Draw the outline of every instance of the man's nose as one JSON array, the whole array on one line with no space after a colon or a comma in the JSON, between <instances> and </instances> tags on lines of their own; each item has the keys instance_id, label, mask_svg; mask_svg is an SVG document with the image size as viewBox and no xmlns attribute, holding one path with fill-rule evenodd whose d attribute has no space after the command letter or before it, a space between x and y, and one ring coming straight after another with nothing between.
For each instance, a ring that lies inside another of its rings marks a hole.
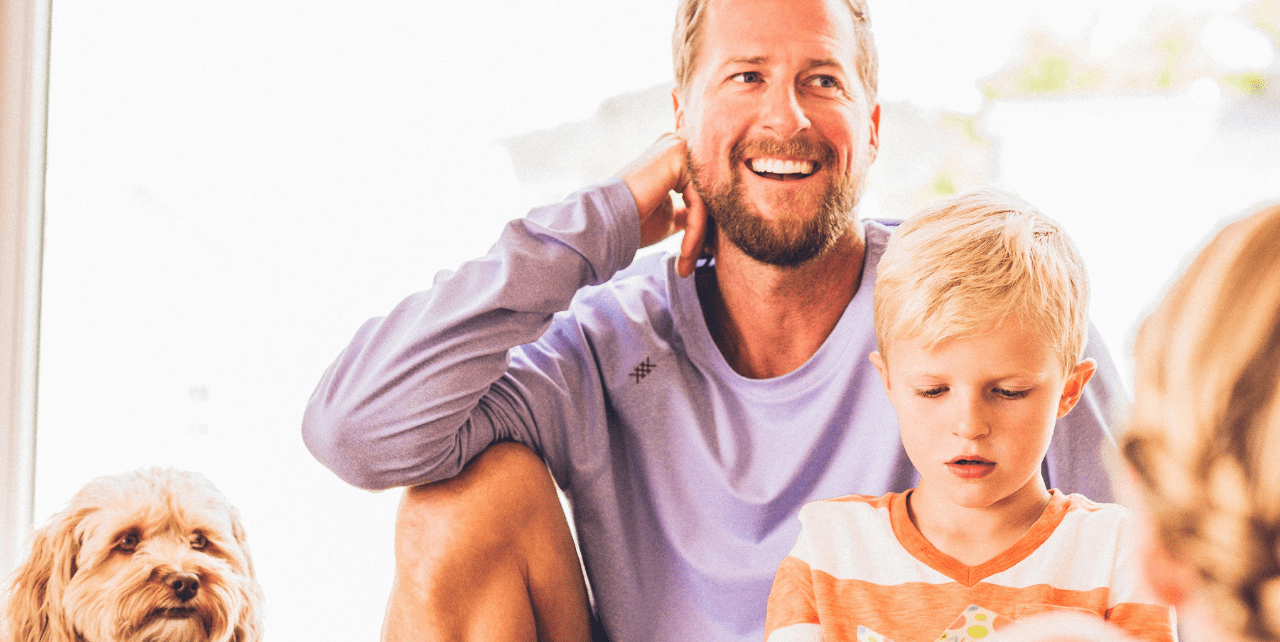
<instances>
[{"instance_id":1,"label":"man's nose","mask_svg":"<svg viewBox=\"0 0 1280 642\"><path fill-rule=\"evenodd\" d=\"M803 107L800 103L795 87L789 84L777 83L770 86L765 93L764 98L762 126L784 140L789 139L810 126L810 122L806 115Z\"/></svg>"},{"instance_id":2,"label":"man's nose","mask_svg":"<svg viewBox=\"0 0 1280 642\"><path fill-rule=\"evenodd\" d=\"M985 407L981 399L976 395L970 395L960 400L957 416L953 426L953 434L962 438L971 440L986 436L989 432L989 426L985 411Z\"/></svg>"}]
</instances>

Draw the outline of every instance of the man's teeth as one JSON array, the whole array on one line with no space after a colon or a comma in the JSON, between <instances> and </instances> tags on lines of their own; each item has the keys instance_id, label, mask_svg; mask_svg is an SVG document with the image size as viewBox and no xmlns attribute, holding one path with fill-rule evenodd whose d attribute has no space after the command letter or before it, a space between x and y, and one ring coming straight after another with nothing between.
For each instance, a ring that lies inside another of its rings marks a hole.
<instances>
[{"instance_id":1,"label":"man's teeth","mask_svg":"<svg viewBox=\"0 0 1280 642\"><path fill-rule=\"evenodd\" d=\"M757 158L750 160L752 170L759 173L782 174L800 174L807 175L813 173L813 162L804 160L787 160L772 158Z\"/></svg>"}]
</instances>

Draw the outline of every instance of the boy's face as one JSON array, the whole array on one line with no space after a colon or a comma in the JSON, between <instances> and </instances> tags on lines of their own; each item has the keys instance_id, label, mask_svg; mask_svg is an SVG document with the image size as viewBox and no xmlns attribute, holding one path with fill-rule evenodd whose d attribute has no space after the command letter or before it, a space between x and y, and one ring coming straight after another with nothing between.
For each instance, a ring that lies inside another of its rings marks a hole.
<instances>
[{"instance_id":1,"label":"boy's face","mask_svg":"<svg viewBox=\"0 0 1280 642\"><path fill-rule=\"evenodd\" d=\"M1083 361L1066 374L1059 358L1041 338L1023 330L1016 317L1011 317L985 335L947 341L927 351L914 339L892 339L885 344L891 363L877 352L871 355L899 418L902 441L907 453L920 474L919 492L927 492L966 508L988 508L1006 500L1015 501L1019 493L1043 493L1040 466L1049 445L1056 419L1063 416L1074 406L1096 366L1092 360Z\"/></svg>"}]
</instances>

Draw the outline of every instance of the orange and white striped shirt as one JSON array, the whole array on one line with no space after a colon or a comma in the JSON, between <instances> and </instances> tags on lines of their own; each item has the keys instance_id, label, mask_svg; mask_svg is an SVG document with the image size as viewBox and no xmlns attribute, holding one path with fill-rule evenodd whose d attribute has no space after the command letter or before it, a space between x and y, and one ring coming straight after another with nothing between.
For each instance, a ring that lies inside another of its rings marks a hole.
<instances>
[{"instance_id":1,"label":"orange and white striped shirt","mask_svg":"<svg viewBox=\"0 0 1280 642\"><path fill-rule=\"evenodd\" d=\"M880 498L858 495L809 503L800 510L802 529L794 549L780 565L768 601L765 631L766 642L858 640L858 627L897 642L935 641L972 604L1013 621L1045 611L1082 610L1101 616L1141 641L1164 642L1176 640L1172 609L1155 604L1141 586L1130 512L1119 505L1094 503L1080 495L1065 495L1055 489L1043 514L1013 546L981 565L967 566L937 550L916 528L907 514L907 493L891 493Z\"/></svg>"}]
</instances>

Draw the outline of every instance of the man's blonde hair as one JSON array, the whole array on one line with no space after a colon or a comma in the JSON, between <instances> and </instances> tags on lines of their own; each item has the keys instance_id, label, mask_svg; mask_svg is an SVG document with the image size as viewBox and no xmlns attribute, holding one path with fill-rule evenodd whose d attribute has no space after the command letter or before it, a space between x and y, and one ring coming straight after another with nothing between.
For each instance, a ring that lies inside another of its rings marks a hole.
<instances>
[{"instance_id":1,"label":"man's blonde hair","mask_svg":"<svg viewBox=\"0 0 1280 642\"><path fill-rule=\"evenodd\" d=\"M672 44L673 48L673 61L676 85L681 93L686 95L692 79L701 44L703 28L710 0L681 0L678 9ZM844 0L850 11L857 43L858 60L854 63L867 95L868 105L876 105L878 58L870 26L870 19L866 0Z\"/></svg>"},{"instance_id":2,"label":"man's blonde hair","mask_svg":"<svg viewBox=\"0 0 1280 642\"><path fill-rule=\"evenodd\" d=\"M1135 396L1121 450L1145 494L1157 537L1174 557L1193 566L1204 598L1225 630L1252 640L1280 640L1280 208L1277 204L1223 228L1194 261L1139 330L1135 345Z\"/></svg>"},{"instance_id":3,"label":"man's blonde hair","mask_svg":"<svg viewBox=\"0 0 1280 642\"><path fill-rule=\"evenodd\" d=\"M893 234L878 266L874 296L874 315L879 352L888 360L887 344L891 338L921 339L926 350L948 340L985 334L1015 315L1029 332L1043 338L1061 359L1066 373L1075 368L1082 354L1087 335L1088 282L1082 259L1068 235L1054 222L1012 192L996 188L985 188L940 201L904 222Z\"/></svg>"}]
</instances>

